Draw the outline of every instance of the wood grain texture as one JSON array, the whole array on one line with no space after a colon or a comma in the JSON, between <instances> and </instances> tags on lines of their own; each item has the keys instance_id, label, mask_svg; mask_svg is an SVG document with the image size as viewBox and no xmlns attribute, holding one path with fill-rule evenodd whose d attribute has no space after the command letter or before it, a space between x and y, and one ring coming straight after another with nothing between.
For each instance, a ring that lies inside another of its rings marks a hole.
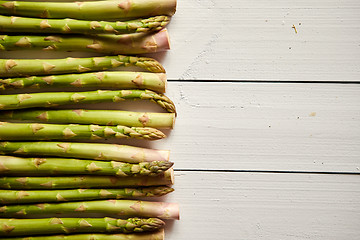
<instances>
[{"instance_id":1,"label":"wood grain texture","mask_svg":"<svg viewBox=\"0 0 360 240\"><path fill-rule=\"evenodd\" d=\"M212 0L201 0L197 1L179 1L177 12L168 28L172 42L172 49L166 56L164 63L171 79L200 79L261 80L290 81L327 81L331 80L342 81L359 81L360 71L360 2L355 0L296 0L292 1L278 0L273 1L261 0L256 1L248 0L237 1L233 0L216 1ZM294 24L298 33L292 28Z\"/></svg>"},{"instance_id":2,"label":"wood grain texture","mask_svg":"<svg viewBox=\"0 0 360 240\"><path fill-rule=\"evenodd\" d=\"M186 169L216 169L280 171L335 172L353 172L360 173L360 85L354 84L329 84L241 83L202 83L170 82L168 95L175 103L179 112L174 128L167 139L151 143L150 147L157 148L171 149L171 160L175 162L175 168Z\"/></svg>"},{"instance_id":3,"label":"wood grain texture","mask_svg":"<svg viewBox=\"0 0 360 240\"><path fill-rule=\"evenodd\" d=\"M358 225L360 218L360 193L359 189L360 181L359 176L349 175L285 174L217 173L176 172L176 191L169 196L167 201L179 201L181 211L181 220L174 222L173 226L167 229L166 239L177 240L189 239L204 240L212 239L240 240L277 239L296 240L300 239L323 240L358 240L360 232Z\"/></svg>"}]
</instances>

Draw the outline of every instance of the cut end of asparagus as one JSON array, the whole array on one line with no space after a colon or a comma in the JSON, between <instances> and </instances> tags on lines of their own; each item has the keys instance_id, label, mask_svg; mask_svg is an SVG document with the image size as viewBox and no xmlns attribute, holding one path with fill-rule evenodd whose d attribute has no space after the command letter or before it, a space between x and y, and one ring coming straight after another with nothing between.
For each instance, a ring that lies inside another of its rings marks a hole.
<instances>
[{"instance_id":1,"label":"cut end of asparagus","mask_svg":"<svg viewBox=\"0 0 360 240\"><path fill-rule=\"evenodd\" d=\"M173 215L173 219L180 220L180 211L179 204L175 203L173 203L170 208L169 211L171 215L172 217Z\"/></svg>"},{"instance_id":2,"label":"cut end of asparagus","mask_svg":"<svg viewBox=\"0 0 360 240\"><path fill-rule=\"evenodd\" d=\"M170 157L170 151L168 150L160 150L156 151L160 154L162 160L167 161L169 161Z\"/></svg>"},{"instance_id":3,"label":"cut end of asparagus","mask_svg":"<svg viewBox=\"0 0 360 240\"><path fill-rule=\"evenodd\" d=\"M175 179L174 176L174 172L173 168L171 168L164 172L166 178L169 179L170 183L170 185L174 185L175 181L174 183Z\"/></svg>"},{"instance_id":4,"label":"cut end of asparagus","mask_svg":"<svg viewBox=\"0 0 360 240\"><path fill-rule=\"evenodd\" d=\"M173 118L171 129L173 129L175 125L176 117L176 113L173 113L173 116L172 120Z\"/></svg>"},{"instance_id":5,"label":"cut end of asparagus","mask_svg":"<svg viewBox=\"0 0 360 240\"><path fill-rule=\"evenodd\" d=\"M173 203L163 202L161 203L163 210L164 210L162 215L157 217L164 219L169 219L178 220L180 219L180 215L179 204L177 203Z\"/></svg>"},{"instance_id":6,"label":"cut end of asparagus","mask_svg":"<svg viewBox=\"0 0 360 240\"><path fill-rule=\"evenodd\" d=\"M154 38L157 45L157 50L160 51L165 51L170 49L170 40L168 32L166 28L164 28L156 34L153 35Z\"/></svg>"}]
</instances>

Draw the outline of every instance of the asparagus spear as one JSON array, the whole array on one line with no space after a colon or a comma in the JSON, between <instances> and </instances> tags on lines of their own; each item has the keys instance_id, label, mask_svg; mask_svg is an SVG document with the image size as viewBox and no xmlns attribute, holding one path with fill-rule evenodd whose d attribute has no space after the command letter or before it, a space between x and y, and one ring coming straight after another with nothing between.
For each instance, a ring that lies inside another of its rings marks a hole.
<instances>
[{"instance_id":1,"label":"asparagus spear","mask_svg":"<svg viewBox=\"0 0 360 240\"><path fill-rule=\"evenodd\" d=\"M161 64L157 61L151 58L117 55L119 56L110 56L87 58L76 58L54 59L0 59L0 77L15 77L19 76L42 75L56 74L75 73L80 73L94 71L100 71L121 66L136 66L151 72L164 73L165 71Z\"/></svg>"},{"instance_id":2,"label":"asparagus spear","mask_svg":"<svg viewBox=\"0 0 360 240\"><path fill-rule=\"evenodd\" d=\"M89 21L70 19L45 19L20 17L12 16L12 17L0 15L0 31L5 32L15 32L22 33L26 32L33 33L60 33L67 34L71 33L90 34L122 34L143 32L156 31L160 30L166 26L169 22L170 18L166 16L158 16L145 19L139 19L127 21L106 22L102 21Z\"/></svg>"},{"instance_id":3,"label":"asparagus spear","mask_svg":"<svg viewBox=\"0 0 360 240\"><path fill-rule=\"evenodd\" d=\"M62 190L53 190L49 191L45 190L32 190L26 191L22 190L18 191L14 190L0 190L0 203L4 205L5 204L19 204L28 203L51 202L83 201L91 200L110 199L134 198L145 197L156 197L163 196L175 190L171 187L163 186L158 186L156 187L128 188L108 189L84 189Z\"/></svg>"},{"instance_id":4,"label":"asparagus spear","mask_svg":"<svg viewBox=\"0 0 360 240\"><path fill-rule=\"evenodd\" d=\"M21 217L35 217L40 214L53 216L55 214L59 216L63 216L71 213L71 216L76 217L81 217L87 214L98 214L98 216L107 217L132 217L136 216L139 217L169 219L179 219L179 207L177 203L157 202L133 200L97 200L95 201L74 202L56 203L45 203L34 205L35 204L23 205L5 205L0 208L0 217L4 218Z\"/></svg>"},{"instance_id":5,"label":"asparagus spear","mask_svg":"<svg viewBox=\"0 0 360 240\"><path fill-rule=\"evenodd\" d=\"M139 218L117 219L111 218L42 218L38 219L0 219L0 236L20 236L35 235L58 234L87 233L125 233L156 231L161 228L166 224L161 220L156 218L143 219Z\"/></svg>"},{"instance_id":6,"label":"asparagus spear","mask_svg":"<svg viewBox=\"0 0 360 240\"><path fill-rule=\"evenodd\" d=\"M30 190L55 189L63 189L86 188L109 188L128 187L149 186L172 185L174 181L173 176L173 170L169 168L169 170L157 176L146 176L130 177L126 177L96 176L78 176L70 177L72 176L52 177L0 177L0 188L4 189L19 190L29 189Z\"/></svg>"},{"instance_id":7,"label":"asparagus spear","mask_svg":"<svg viewBox=\"0 0 360 240\"><path fill-rule=\"evenodd\" d=\"M65 110L27 110L3 111L0 115L0 119L7 120L28 120L55 123L69 123L90 124L113 125L121 125L137 127L171 128L173 128L175 120L175 113L163 113L141 112L135 112L112 110L89 110L81 109L69 110Z\"/></svg>"},{"instance_id":8,"label":"asparagus spear","mask_svg":"<svg viewBox=\"0 0 360 240\"><path fill-rule=\"evenodd\" d=\"M0 238L3 240L164 240L164 231L163 229L156 232L147 233L125 234L84 234L66 235L62 235L42 236L26 237L4 238Z\"/></svg>"},{"instance_id":9,"label":"asparagus spear","mask_svg":"<svg viewBox=\"0 0 360 240\"><path fill-rule=\"evenodd\" d=\"M133 176L155 176L160 174L172 167L173 163L168 161L161 161L145 162L134 164L113 161L109 162L101 161L55 158L24 158L8 156L0 156L0 174L3 176L48 176L71 175L106 175L122 177Z\"/></svg>"},{"instance_id":10,"label":"asparagus spear","mask_svg":"<svg viewBox=\"0 0 360 240\"><path fill-rule=\"evenodd\" d=\"M170 16L174 14L176 9L176 0L123 0L117 1L112 0L108 1L69 2L67 3L61 2L38 2L14 1L0 1L0 14L7 15L12 15L47 18L70 18L90 20L99 20L133 18L158 15L168 15Z\"/></svg>"},{"instance_id":11,"label":"asparagus spear","mask_svg":"<svg viewBox=\"0 0 360 240\"><path fill-rule=\"evenodd\" d=\"M113 55L118 54L138 54L158 52L170 49L168 34L166 28L153 34L133 34L117 36L109 36L105 35L99 36L87 36L81 35L73 36L65 35L61 36L59 35L54 36L44 35L39 36L27 35L0 35L0 50L4 50L8 51L13 50L20 50L29 49L36 50L40 49L48 51L79 51L94 52Z\"/></svg>"},{"instance_id":12,"label":"asparagus spear","mask_svg":"<svg viewBox=\"0 0 360 240\"><path fill-rule=\"evenodd\" d=\"M0 90L6 90L12 88L42 88L75 87L79 88L86 87L109 88L126 89L147 89L162 93L165 92L167 80L164 73L131 72L119 71L115 71L113 72L103 72L89 73L75 74L57 75L41 77L37 76L33 76L24 78L16 78L0 79Z\"/></svg>"},{"instance_id":13,"label":"asparagus spear","mask_svg":"<svg viewBox=\"0 0 360 240\"><path fill-rule=\"evenodd\" d=\"M133 89L135 90L119 90L113 91L107 90L103 90L84 92L50 92L36 93L22 94L4 95L0 95L0 110L17 109L40 107L50 107L69 104L88 103L115 102L119 102L125 100L149 100L156 103L169 112L176 112L174 104L169 98L162 94L161 94L148 90Z\"/></svg>"},{"instance_id":14,"label":"asparagus spear","mask_svg":"<svg viewBox=\"0 0 360 240\"><path fill-rule=\"evenodd\" d=\"M128 127L120 125L114 126L84 125L77 125L71 124L69 125L53 124L25 123L16 123L0 122L0 139L5 140L34 140L69 139L73 140L78 139L93 139L98 140L98 139L121 138L131 138L151 140L155 140L164 138L167 136L160 131L154 128L144 127Z\"/></svg>"},{"instance_id":15,"label":"asparagus spear","mask_svg":"<svg viewBox=\"0 0 360 240\"><path fill-rule=\"evenodd\" d=\"M142 148L132 146L112 144L94 143L63 142L0 142L0 154L30 155L41 156L71 157L76 158L111 161L119 161L131 163L135 163L157 161L169 161L169 150L158 150Z\"/></svg>"}]
</instances>

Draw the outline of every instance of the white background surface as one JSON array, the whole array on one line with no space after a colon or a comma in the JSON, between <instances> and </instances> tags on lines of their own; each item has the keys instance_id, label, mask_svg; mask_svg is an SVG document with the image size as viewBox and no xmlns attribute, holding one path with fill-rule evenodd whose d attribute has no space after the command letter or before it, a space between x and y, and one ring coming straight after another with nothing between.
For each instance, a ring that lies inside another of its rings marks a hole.
<instances>
[{"instance_id":1,"label":"white background surface","mask_svg":"<svg viewBox=\"0 0 360 240\"><path fill-rule=\"evenodd\" d=\"M165 65L170 81L167 95L175 102L179 114L174 131L169 132L168 139L152 143L130 142L136 145L171 150L171 160L175 162L176 174L175 192L165 200L181 203L181 220L169 223L166 233L169 240L200 239L214 240L267 239L337 239L356 240L360 238L360 86L360 1L354 0L272 0L178 0L178 10L169 27L172 45L172 50L165 54L154 55ZM4 57L35 57L27 52L0 53ZM71 54L63 53L56 56L67 56Z\"/></svg>"}]
</instances>

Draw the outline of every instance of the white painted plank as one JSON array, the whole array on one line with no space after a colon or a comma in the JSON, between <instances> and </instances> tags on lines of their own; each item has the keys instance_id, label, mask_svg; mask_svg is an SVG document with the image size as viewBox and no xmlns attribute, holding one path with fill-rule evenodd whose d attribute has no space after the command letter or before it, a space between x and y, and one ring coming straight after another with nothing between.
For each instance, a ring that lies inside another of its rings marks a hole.
<instances>
[{"instance_id":1,"label":"white painted plank","mask_svg":"<svg viewBox=\"0 0 360 240\"><path fill-rule=\"evenodd\" d=\"M306 0L298 0L290 1L278 0L272 1L262 0L258 1L246 0L241 1L231 0L216 1L212 0L190 1L183 0L178 2L178 10L169 28L172 41L172 49L166 56L164 63L171 79L186 79L281 80L290 81L317 80L358 81L360 76L360 2L355 0L322 0L318 1ZM297 29L297 35L292 27L294 24Z\"/></svg>"},{"instance_id":2,"label":"white painted plank","mask_svg":"<svg viewBox=\"0 0 360 240\"><path fill-rule=\"evenodd\" d=\"M233 240L284 239L339 240L339 239L354 240L359 239L360 231L358 224L360 220L360 177L355 175L325 175L291 174L265 174L231 173L177 172L175 185L176 191L169 196L166 201L180 202L181 216L180 221L175 221L167 230L166 238L173 240L193 239L200 240L216 240L220 239Z\"/></svg>"},{"instance_id":3,"label":"white painted plank","mask_svg":"<svg viewBox=\"0 0 360 240\"><path fill-rule=\"evenodd\" d=\"M311 81L360 81L360 2L356 0L296 0L292 1L278 0L269 1L265 0L254 1L250 0L224 0L220 1L210 0L179 0L177 12L169 26L172 48L168 53L162 53L153 55L163 62L167 70L169 78L187 80L191 79L240 80ZM18 52L0 52L0 57L29 58L77 56L89 56L95 54L58 53L22 51ZM297 35L292 27L294 24L297 29Z\"/></svg>"},{"instance_id":4,"label":"white painted plank","mask_svg":"<svg viewBox=\"0 0 360 240\"><path fill-rule=\"evenodd\" d=\"M172 150L171 157L176 163L176 168L193 169L217 169L295 171L335 171L360 172L360 85L324 84L262 84L240 83L236 84L228 83L170 83L168 95L174 100L179 114L173 131L167 140L154 143L153 147L164 148L168 147Z\"/></svg>"},{"instance_id":5,"label":"white painted plank","mask_svg":"<svg viewBox=\"0 0 360 240\"><path fill-rule=\"evenodd\" d=\"M171 150L171 160L175 162L175 169L209 169L275 171L345 172L355 172L360 173L360 84L336 84L234 83L210 83L170 82L167 95L175 102L178 114L174 129L166 133L170 135L167 139L151 142L137 140L131 141L126 140L108 141L139 146ZM153 111L162 111L155 103L133 102L110 104L91 104L90 108L104 108Z\"/></svg>"}]
</instances>

